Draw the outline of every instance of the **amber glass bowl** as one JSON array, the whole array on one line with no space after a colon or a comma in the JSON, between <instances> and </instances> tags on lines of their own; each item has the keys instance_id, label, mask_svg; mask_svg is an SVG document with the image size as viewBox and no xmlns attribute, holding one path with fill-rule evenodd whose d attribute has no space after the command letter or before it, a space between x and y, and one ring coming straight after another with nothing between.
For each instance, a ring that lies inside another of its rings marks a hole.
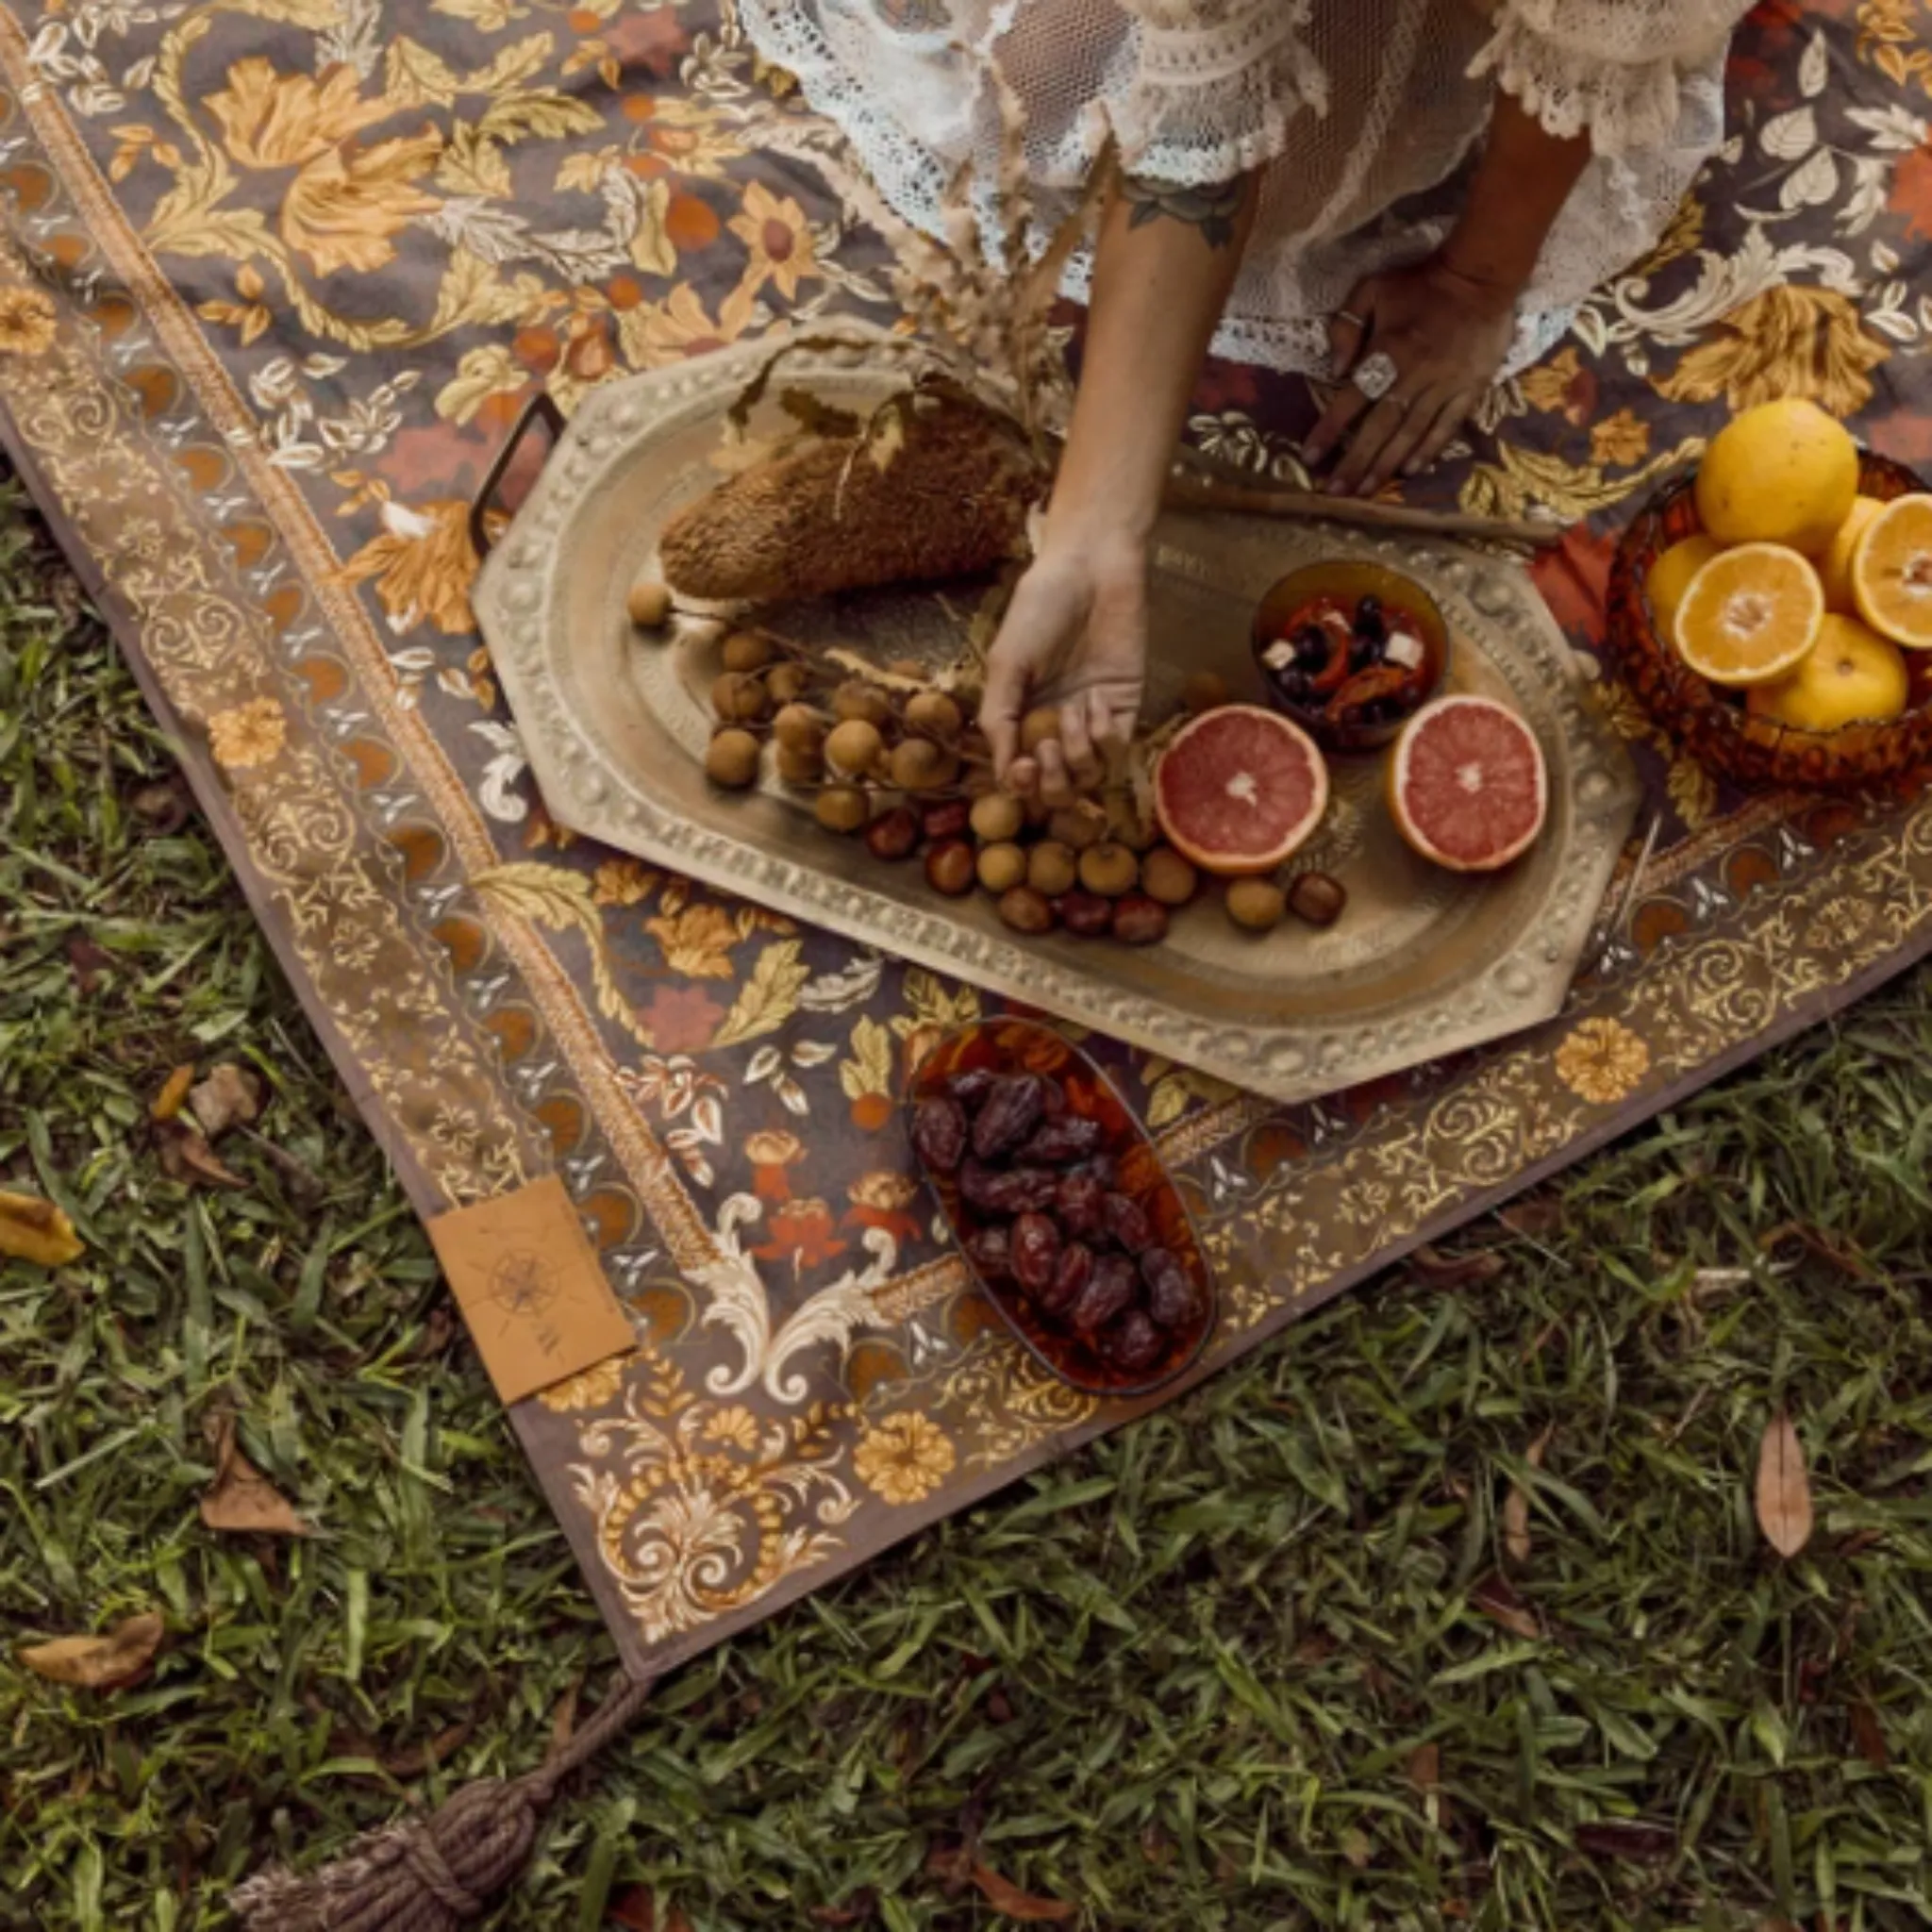
<instances>
[{"instance_id":1,"label":"amber glass bowl","mask_svg":"<svg viewBox=\"0 0 1932 1932\"><path fill-rule=\"evenodd\" d=\"M1631 524L1616 552L1610 582L1607 643L1613 667L1660 728L1708 769L1745 787L1834 791L1881 787L1914 780L1932 769L1932 666L1911 650L1905 653L1911 675L1910 708L1895 720L1849 725L1821 734L1750 714L1740 697L1712 685L1688 667L1663 634L1645 589L1652 568L1667 548L1701 530L1692 496L1693 475L1686 475L1662 487ZM1910 470L1881 456L1861 455L1860 492L1885 501L1924 491L1925 486Z\"/></svg>"},{"instance_id":2,"label":"amber glass bowl","mask_svg":"<svg viewBox=\"0 0 1932 1932\"><path fill-rule=\"evenodd\" d=\"M1197 1362L1219 1319L1215 1280L1185 1202L1141 1123L1096 1063L1054 1028L1015 1015L966 1024L942 1035L914 1070L906 1086L905 1109L908 1115L921 1100L941 1092L952 1076L981 1069L1000 1074L1030 1073L1059 1084L1069 1115L1100 1123L1100 1148L1116 1163L1116 1190L1135 1200L1149 1219L1157 1240L1171 1251L1193 1278L1202 1312L1194 1326L1171 1333L1161 1355L1145 1368L1131 1372L1117 1368L1075 1332L1045 1322L1014 1284L972 1272L983 1294L1022 1344L1052 1374L1083 1393L1114 1398L1141 1397L1174 1381ZM921 1160L923 1172L962 1252L980 1224L951 1175L933 1171Z\"/></svg>"}]
</instances>

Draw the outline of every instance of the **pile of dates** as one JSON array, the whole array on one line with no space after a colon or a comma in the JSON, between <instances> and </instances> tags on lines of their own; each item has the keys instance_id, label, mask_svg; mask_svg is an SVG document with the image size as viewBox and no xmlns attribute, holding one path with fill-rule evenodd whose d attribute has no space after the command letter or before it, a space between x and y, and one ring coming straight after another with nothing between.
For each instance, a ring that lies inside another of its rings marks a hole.
<instances>
[{"instance_id":1,"label":"pile of dates","mask_svg":"<svg viewBox=\"0 0 1932 1932\"><path fill-rule=\"evenodd\" d=\"M1042 1074L977 1069L955 1074L913 1108L914 1149L930 1174L957 1189L966 1254L984 1282L1018 1291L1048 1328L1089 1347L1115 1370L1134 1375L1154 1368L1176 1340L1199 1327L1207 1298L1182 1259L1160 1241L1145 1209L1119 1188L1101 1123L1071 1113L1060 1083Z\"/></svg>"}]
</instances>

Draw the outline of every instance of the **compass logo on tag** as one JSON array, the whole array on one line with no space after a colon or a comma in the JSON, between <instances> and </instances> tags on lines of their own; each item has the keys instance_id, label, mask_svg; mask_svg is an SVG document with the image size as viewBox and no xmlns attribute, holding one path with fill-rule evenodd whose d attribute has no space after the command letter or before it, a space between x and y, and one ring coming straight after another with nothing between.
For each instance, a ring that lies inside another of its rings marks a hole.
<instances>
[{"instance_id":1,"label":"compass logo on tag","mask_svg":"<svg viewBox=\"0 0 1932 1932\"><path fill-rule=\"evenodd\" d=\"M555 1318L564 1289L558 1268L534 1250L518 1249L502 1256L491 1270L488 1300L503 1315L499 1332L506 1337L521 1333L535 1341L545 1357L555 1357L562 1346L563 1335Z\"/></svg>"}]
</instances>

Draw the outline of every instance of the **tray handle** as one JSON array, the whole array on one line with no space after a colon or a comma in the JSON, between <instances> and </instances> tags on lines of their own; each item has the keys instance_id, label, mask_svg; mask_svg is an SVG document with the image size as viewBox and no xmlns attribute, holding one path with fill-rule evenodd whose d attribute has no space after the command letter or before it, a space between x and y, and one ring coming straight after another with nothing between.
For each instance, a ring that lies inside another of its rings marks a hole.
<instances>
[{"instance_id":1,"label":"tray handle","mask_svg":"<svg viewBox=\"0 0 1932 1932\"><path fill-rule=\"evenodd\" d=\"M547 391L541 389L532 396L491 461L471 503L468 514L468 529L471 544L480 563L492 547L487 529L487 513L507 472L534 423L543 422L553 449L565 429L565 416Z\"/></svg>"}]
</instances>

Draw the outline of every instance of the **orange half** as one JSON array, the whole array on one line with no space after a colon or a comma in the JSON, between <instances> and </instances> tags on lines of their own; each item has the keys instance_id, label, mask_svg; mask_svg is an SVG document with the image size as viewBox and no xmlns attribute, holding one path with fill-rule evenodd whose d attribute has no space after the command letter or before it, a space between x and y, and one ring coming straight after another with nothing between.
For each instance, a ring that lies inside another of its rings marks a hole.
<instances>
[{"instance_id":1,"label":"orange half","mask_svg":"<svg viewBox=\"0 0 1932 1932\"><path fill-rule=\"evenodd\" d=\"M1714 684L1749 688L1785 675L1806 658L1817 640L1824 611L1824 592L1817 572L1806 558L1785 545L1748 542L1724 551L1701 566L1685 591L1676 614L1675 643L1688 667Z\"/></svg>"},{"instance_id":2,"label":"orange half","mask_svg":"<svg viewBox=\"0 0 1932 1932\"><path fill-rule=\"evenodd\" d=\"M1915 494L1895 499L1872 518L1859 541L1850 569L1852 587L1858 611L1868 625L1899 644L1917 649L1932 649L1932 494Z\"/></svg>"}]
</instances>

